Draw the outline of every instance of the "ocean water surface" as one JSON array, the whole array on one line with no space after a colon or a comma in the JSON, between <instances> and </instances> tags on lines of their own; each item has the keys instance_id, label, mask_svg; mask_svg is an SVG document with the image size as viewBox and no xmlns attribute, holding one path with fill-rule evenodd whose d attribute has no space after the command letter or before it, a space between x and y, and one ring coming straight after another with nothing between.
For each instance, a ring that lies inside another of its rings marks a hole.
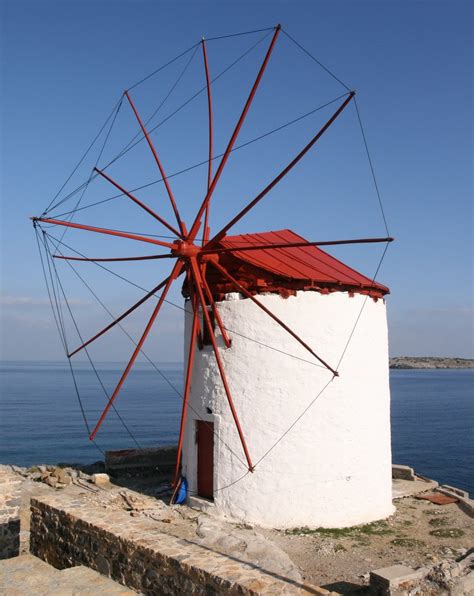
<instances>
[{"instance_id":1,"label":"ocean water surface","mask_svg":"<svg viewBox=\"0 0 474 596\"><path fill-rule=\"evenodd\" d=\"M95 443L89 442L68 363L4 362L0 364L0 462L26 466L41 463L76 462L91 462L104 458L101 450L151 446L173 443L177 438L181 406L182 364L164 364L160 366L163 376L144 364L138 365L130 375L117 402L117 409L127 429L114 411L110 413ZM474 494L474 370L392 370L390 374L392 401L392 446L394 462L413 466L418 473L467 490ZM92 426L108 400L94 373L87 364L75 365L76 380L86 417ZM97 366L104 388L110 395L123 369L119 364L103 363Z\"/></svg>"}]
</instances>

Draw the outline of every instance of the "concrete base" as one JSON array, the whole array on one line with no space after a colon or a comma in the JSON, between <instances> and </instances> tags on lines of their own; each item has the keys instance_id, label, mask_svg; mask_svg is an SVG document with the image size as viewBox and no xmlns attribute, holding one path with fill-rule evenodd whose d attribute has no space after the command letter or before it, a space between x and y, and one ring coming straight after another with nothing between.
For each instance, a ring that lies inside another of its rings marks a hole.
<instances>
[{"instance_id":1,"label":"concrete base","mask_svg":"<svg viewBox=\"0 0 474 596\"><path fill-rule=\"evenodd\" d=\"M423 579L427 572L426 569L415 570L403 565L396 565L389 567L376 570L370 573L370 582L371 594L382 596L396 594L414 587L419 581Z\"/></svg>"},{"instance_id":2,"label":"concrete base","mask_svg":"<svg viewBox=\"0 0 474 596\"><path fill-rule=\"evenodd\" d=\"M426 491L435 489L439 485L436 481L425 479L415 476L415 480L392 479L392 498L395 499L407 497L422 493Z\"/></svg>"},{"instance_id":3,"label":"concrete base","mask_svg":"<svg viewBox=\"0 0 474 596\"><path fill-rule=\"evenodd\" d=\"M215 506L214 502L207 499L196 496L189 496L187 500L187 505L192 508L197 509L204 512L213 513L215 510Z\"/></svg>"}]
</instances>

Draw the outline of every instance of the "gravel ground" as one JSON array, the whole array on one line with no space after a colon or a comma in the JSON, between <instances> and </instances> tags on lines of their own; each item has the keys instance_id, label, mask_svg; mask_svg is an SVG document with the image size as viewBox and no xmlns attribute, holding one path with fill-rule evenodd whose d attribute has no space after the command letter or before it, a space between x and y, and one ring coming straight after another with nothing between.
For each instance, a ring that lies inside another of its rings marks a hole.
<instances>
[{"instance_id":1,"label":"gravel ground","mask_svg":"<svg viewBox=\"0 0 474 596\"><path fill-rule=\"evenodd\" d=\"M90 474L79 473L68 467L65 471L54 468L44 471L34 468L32 472L17 468L24 479L24 497L46 490L74 491L75 498L87 499L102 508L125 510L133 517L146 517L155 521L159 530L257 565L263 570L345 593L366 592L370 571L396 564L402 564L412 568L441 566L441 579L446 578L456 561L474 547L474 521L455 504L439 506L413 497L395 499L396 511L389 519L362 526L332 530L299 528L288 530L271 530L225 521L185 506L169 506L170 494L167 483L162 477L153 479L151 475L117 478L111 483L95 484ZM51 477L64 479L64 473L71 474L71 482L57 484ZM27 514L28 506L24 498L23 516ZM442 593L436 590L423 593Z\"/></svg>"}]
</instances>

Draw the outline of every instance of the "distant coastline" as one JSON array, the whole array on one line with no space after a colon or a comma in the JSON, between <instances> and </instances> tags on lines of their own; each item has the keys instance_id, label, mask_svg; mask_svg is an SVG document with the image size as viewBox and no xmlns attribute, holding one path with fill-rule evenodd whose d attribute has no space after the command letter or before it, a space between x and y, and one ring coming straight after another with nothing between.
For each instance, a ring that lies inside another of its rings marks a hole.
<instances>
[{"instance_id":1,"label":"distant coastline","mask_svg":"<svg viewBox=\"0 0 474 596\"><path fill-rule=\"evenodd\" d=\"M467 369L474 368L474 359L433 357L415 357L402 356L398 357L392 357L389 361L389 367L392 369Z\"/></svg>"}]
</instances>

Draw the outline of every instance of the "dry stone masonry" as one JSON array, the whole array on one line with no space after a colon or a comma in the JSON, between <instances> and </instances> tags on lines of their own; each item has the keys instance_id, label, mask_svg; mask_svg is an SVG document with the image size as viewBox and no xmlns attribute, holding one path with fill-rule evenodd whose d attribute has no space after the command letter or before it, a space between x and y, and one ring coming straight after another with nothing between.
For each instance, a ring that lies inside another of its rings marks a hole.
<instances>
[{"instance_id":1,"label":"dry stone masonry","mask_svg":"<svg viewBox=\"0 0 474 596\"><path fill-rule=\"evenodd\" d=\"M0 466L0 559L4 559L16 556L20 553L20 516L21 494L22 481L20 477L12 471L11 466Z\"/></svg>"}]
</instances>

